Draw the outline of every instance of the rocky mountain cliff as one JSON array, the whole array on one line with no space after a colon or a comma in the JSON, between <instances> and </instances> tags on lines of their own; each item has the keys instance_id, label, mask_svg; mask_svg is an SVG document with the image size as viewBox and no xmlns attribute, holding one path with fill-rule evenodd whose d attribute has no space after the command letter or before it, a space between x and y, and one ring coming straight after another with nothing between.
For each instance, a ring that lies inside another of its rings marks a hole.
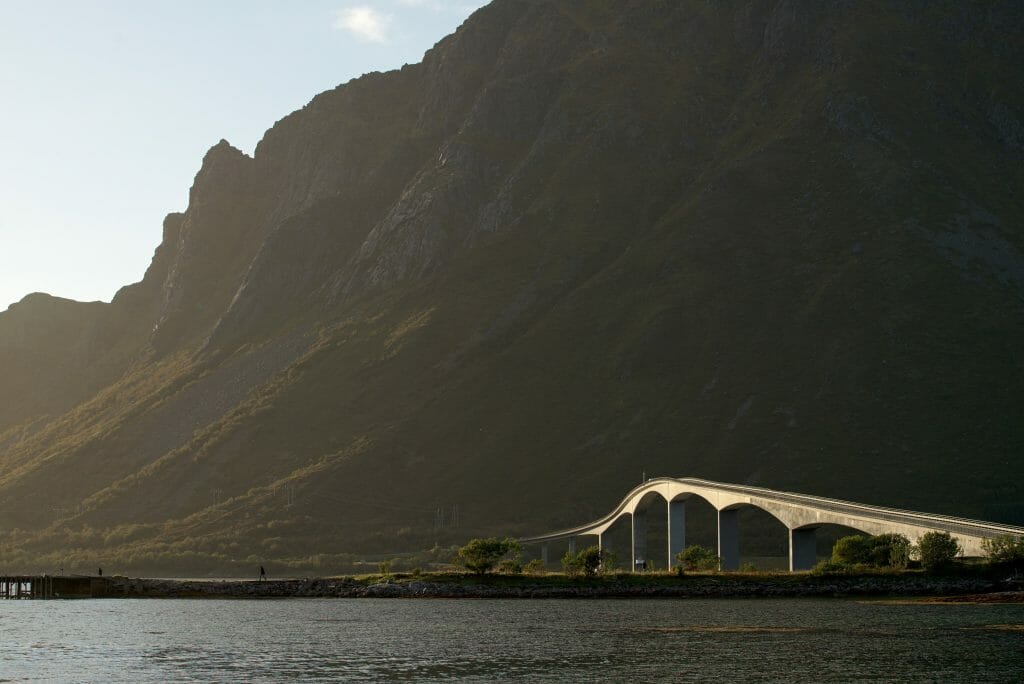
<instances>
[{"instance_id":1,"label":"rocky mountain cliff","mask_svg":"<svg viewBox=\"0 0 1024 684\"><path fill-rule=\"evenodd\" d=\"M530 534L603 514L642 474L699 476L903 507L1019 522L1024 503L1024 194L1023 8L1015 2L763 2L494 0L412 66L347 82L273 125L250 158L222 141L206 153L184 214L171 214L145 279L121 290L110 304L83 304L35 294L0 314L0 565L31 568L56 563L199 572L260 559L307 568L346 551L419 549L479 534Z\"/></svg>"}]
</instances>

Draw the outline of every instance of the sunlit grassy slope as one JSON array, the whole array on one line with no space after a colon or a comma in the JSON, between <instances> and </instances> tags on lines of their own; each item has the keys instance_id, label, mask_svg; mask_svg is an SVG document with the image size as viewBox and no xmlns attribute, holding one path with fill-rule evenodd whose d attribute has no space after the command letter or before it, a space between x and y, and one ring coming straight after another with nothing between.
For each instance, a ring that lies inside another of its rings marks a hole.
<instances>
[{"instance_id":1,"label":"sunlit grassy slope","mask_svg":"<svg viewBox=\"0 0 1024 684\"><path fill-rule=\"evenodd\" d=\"M271 129L251 160L222 143L208 153L185 215L172 215L147 278L93 313L41 313L29 300L0 316L3 410L0 414L0 568L79 564L194 573L267 559L425 548L481 534L529 534L590 519L608 510L642 475L690 475L974 517L1013 519L1024 508L1024 359L1024 219L1022 11L1016 3L867 3L537 2L498 0L430 52L420 65L360 79L321 96ZM56 359L70 359L76 372L50 373Z\"/></svg>"}]
</instances>

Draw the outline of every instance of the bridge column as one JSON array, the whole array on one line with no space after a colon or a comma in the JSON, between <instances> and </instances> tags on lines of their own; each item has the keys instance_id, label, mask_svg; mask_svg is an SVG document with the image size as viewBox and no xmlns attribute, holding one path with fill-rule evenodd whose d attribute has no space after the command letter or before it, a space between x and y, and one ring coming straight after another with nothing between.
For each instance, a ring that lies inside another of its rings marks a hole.
<instances>
[{"instance_id":1,"label":"bridge column","mask_svg":"<svg viewBox=\"0 0 1024 684\"><path fill-rule=\"evenodd\" d=\"M576 554L576 543L575 545L576 537L570 537L568 541L568 550L570 554Z\"/></svg>"},{"instance_id":2,"label":"bridge column","mask_svg":"<svg viewBox=\"0 0 1024 684\"><path fill-rule=\"evenodd\" d=\"M790 571L811 570L816 562L816 532L814 528L790 529L789 559L790 563Z\"/></svg>"},{"instance_id":3,"label":"bridge column","mask_svg":"<svg viewBox=\"0 0 1024 684\"><path fill-rule=\"evenodd\" d=\"M541 560L545 567L547 566L548 562L548 544L545 543L541 545Z\"/></svg>"},{"instance_id":4,"label":"bridge column","mask_svg":"<svg viewBox=\"0 0 1024 684\"><path fill-rule=\"evenodd\" d=\"M718 511L718 554L721 559L721 570L739 570L738 516L738 509L728 509Z\"/></svg>"},{"instance_id":5,"label":"bridge column","mask_svg":"<svg viewBox=\"0 0 1024 684\"><path fill-rule=\"evenodd\" d=\"M669 502L668 509L668 561L667 566L670 570L680 563L676 559L676 555L685 549L685 501L681 500Z\"/></svg>"},{"instance_id":6,"label":"bridge column","mask_svg":"<svg viewBox=\"0 0 1024 684\"><path fill-rule=\"evenodd\" d=\"M646 512L635 511L631 517L632 521L632 572L636 572L636 565L638 560L646 560L647 556L646 541Z\"/></svg>"}]
</instances>

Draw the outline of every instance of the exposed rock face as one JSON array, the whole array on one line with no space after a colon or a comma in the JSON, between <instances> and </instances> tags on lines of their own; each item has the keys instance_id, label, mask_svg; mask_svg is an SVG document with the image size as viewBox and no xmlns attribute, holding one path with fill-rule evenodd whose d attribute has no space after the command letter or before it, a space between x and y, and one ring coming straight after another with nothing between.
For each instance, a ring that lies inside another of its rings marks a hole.
<instances>
[{"instance_id":1,"label":"exposed rock face","mask_svg":"<svg viewBox=\"0 0 1024 684\"><path fill-rule=\"evenodd\" d=\"M188 559L198 569L218 558L291 558L350 549L425 547L478 533L517 534L588 519L607 510L642 473L691 475L970 516L1016 519L1024 512L1024 361L1024 252L1021 144L1024 9L1018 3L586 2L496 0L426 54L422 64L362 77L317 97L270 128L250 159L223 140L204 157L185 212L166 218L163 239L142 282L124 288L110 304L80 304L34 294L0 315L0 505L10 526L30 531L2 534L15 562L32 563L72 549L82 558Z\"/></svg>"}]
</instances>

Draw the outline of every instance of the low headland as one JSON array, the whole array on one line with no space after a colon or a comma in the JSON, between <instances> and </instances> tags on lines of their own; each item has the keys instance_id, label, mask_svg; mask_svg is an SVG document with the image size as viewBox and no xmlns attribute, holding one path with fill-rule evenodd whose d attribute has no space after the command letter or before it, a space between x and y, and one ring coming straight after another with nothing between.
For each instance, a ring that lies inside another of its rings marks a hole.
<instances>
[{"instance_id":1,"label":"low headland","mask_svg":"<svg viewBox=\"0 0 1024 684\"><path fill-rule=\"evenodd\" d=\"M708 573L682 575L624 573L593 577L569 577L559 574L531 575L479 575L463 573L431 573L253 580L150 579L115 576L92 579L90 595L99 598L416 598L533 599L654 598L774 598L829 597L888 599L939 600L943 602L1024 602L1024 581L985 575L931 575L911 572L901 573L822 576L810 574Z\"/></svg>"}]
</instances>

